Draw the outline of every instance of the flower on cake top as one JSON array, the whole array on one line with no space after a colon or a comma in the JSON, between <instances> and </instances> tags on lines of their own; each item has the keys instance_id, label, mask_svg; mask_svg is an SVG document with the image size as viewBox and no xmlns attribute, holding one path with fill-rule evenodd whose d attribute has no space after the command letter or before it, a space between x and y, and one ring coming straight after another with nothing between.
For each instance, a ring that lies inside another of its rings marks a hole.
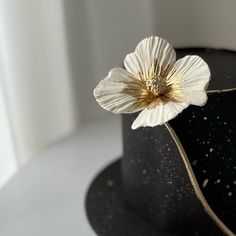
<instances>
[{"instance_id":1,"label":"flower on cake top","mask_svg":"<svg viewBox=\"0 0 236 236\"><path fill-rule=\"evenodd\" d=\"M174 49L166 40L159 37L150 37L142 40L137 46L134 52L127 55L124 61L125 69L121 68L113 68L109 73L107 77L98 84L94 91L94 95L99 104L105 109L114 113L132 113L141 111L132 124L132 129L149 126L150 127L161 125L177 116L181 112L191 104L199 106L205 105L207 98L206 89L210 79L210 71L206 62L198 56L186 56L176 61L176 54Z\"/></svg>"}]
</instances>

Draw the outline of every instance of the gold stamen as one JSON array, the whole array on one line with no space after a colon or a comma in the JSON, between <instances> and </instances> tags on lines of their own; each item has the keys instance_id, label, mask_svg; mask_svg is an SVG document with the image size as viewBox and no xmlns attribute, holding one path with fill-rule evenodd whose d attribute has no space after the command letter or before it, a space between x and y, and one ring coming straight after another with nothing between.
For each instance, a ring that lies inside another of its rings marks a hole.
<instances>
[{"instance_id":1,"label":"gold stamen","mask_svg":"<svg viewBox=\"0 0 236 236\"><path fill-rule=\"evenodd\" d=\"M126 82L127 86L122 92L129 95L134 97L138 100L134 105L134 109L146 107L150 109L156 107L162 103L166 103L172 101L178 102L183 101L184 97L181 91L180 87L179 82L182 78L177 76L173 78L174 70L171 71L171 67L169 64L166 68L160 67L156 60L154 60L148 72L148 78L139 72L139 79L134 80Z\"/></svg>"}]
</instances>

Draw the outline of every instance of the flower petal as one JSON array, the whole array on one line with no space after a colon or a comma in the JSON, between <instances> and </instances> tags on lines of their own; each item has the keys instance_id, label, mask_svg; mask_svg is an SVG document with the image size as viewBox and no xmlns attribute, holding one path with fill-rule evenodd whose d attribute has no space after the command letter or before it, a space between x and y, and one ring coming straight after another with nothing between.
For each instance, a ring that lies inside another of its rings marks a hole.
<instances>
[{"instance_id":1,"label":"flower petal","mask_svg":"<svg viewBox=\"0 0 236 236\"><path fill-rule=\"evenodd\" d=\"M124 64L127 70L131 73L137 78L139 78L140 74L147 77L147 76L150 71L150 69L154 64L156 61L162 70L166 69L169 64L170 66L174 64L176 60L176 55L175 51L171 45L164 39L157 37L152 37L154 36L147 38L146 38L141 41L137 46L134 52L127 55L124 61ZM160 69L159 72L160 74Z\"/></svg>"},{"instance_id":2,"label":"flower petal","mask_svg":"<svg viewBox=\"0 0 236 236\"><path fill-rule=\"evenodd\" d=\"M137 99L135 97L123 92L127 87L127 82L131 83L137 81L129 72L121 68L113 68L109 73L107 77L101 81L95 89L94 91L94 95L97 101L101 106L102 107L107 110L116 113L129 113L136 112L142 109L142 108L135 106Z\"/></svg>"},{"instance_id":3,"label":"flower petal","mask_svg":"<svg viewBox=\"0 0 236 236\"><path fill-rule=\"evenodd\" d=\"M135 120L132 125L132 129L136 129L140 127L147 127L145 126L153 127L159 125L161 125L166 122L174 118L181 112L186 108L187 108L189 104L187 103L168 102L168 103L163 104L163 103L156 107L152 109L145 108L138 116Z\"/></svg>"},{"instance_id":4,"label":"flower petal","mask_svg":"<svg viewBox=\"0 0 236 236\"><path fill-rule=\"evenodd\" d=\"M185 57L181 59L176 62L173 68L170 72L171 78L170 76L170 81L175 79L177 77L181 78L181 79L177 81L180 83L181 91L186 98L184 102L195 105L202 106L206 103L207 99L206 91L210 78L210 70L207 64L201 57L197 56L185 56Z\"/></svg>"}]
</instances>

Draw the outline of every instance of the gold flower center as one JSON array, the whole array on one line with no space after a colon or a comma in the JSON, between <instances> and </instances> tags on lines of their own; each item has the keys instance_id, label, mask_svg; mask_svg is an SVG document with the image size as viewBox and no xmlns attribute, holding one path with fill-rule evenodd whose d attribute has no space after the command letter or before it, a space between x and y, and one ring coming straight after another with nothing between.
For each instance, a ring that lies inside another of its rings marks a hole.
<instances>
[{"instance_id":1,"label":"gold flower center","mask_svg":"<svg viewBox=\"0 0 236 236\"><path fill-rule=\"evenodd\" d=\"M142 108L146 107L151 109L161 104L164 104L171 101L177 102L182 101L184 97L180 88L179 81L183 78L179 77L170 78L175 73L172 71L170 76L170 68L169 66L165 69L159 67L158 64L154 63L150 70L148 74L144 76L140 74L140 79L137 79L127 82L127 86L123 92L130 95L136 97L137 101L134 107L134 109L138 108Z\"/></svg>"},{"instance_id":2,"label":"gold flower center","mask_svg":"<svg viewBox=\"0 0 236 236\"><path fill-rule=\"evenodd\" d=\"M159 77L155 77L157 78L152 78L148 79L145 81L146 83L147 90L154 93L163 94L165 91L167 86L166 82Z\"/></svg>"}]
</instances>

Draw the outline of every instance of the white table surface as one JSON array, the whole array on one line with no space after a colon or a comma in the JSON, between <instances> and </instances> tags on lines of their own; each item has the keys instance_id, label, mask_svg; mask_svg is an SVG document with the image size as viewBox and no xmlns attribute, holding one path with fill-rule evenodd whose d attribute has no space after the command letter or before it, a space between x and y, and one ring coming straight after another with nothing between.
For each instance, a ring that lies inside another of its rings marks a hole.
<instances>
[{"instance_id":1,"label":"white table surface","mask_svg":"<svg viewBox=\"0 0 236 236\"><path fill-rule=\"evenodd\" d=\"M92 236L96 235L91 228L87 220L84 207L85 195L90 182L99 171L106 165L121 156L122 150L121 127L119 117L114 118L86 126L73 135L48 148L25 166L0 190L0 236L7 236Z\"/></svg>"}]
</instances>

